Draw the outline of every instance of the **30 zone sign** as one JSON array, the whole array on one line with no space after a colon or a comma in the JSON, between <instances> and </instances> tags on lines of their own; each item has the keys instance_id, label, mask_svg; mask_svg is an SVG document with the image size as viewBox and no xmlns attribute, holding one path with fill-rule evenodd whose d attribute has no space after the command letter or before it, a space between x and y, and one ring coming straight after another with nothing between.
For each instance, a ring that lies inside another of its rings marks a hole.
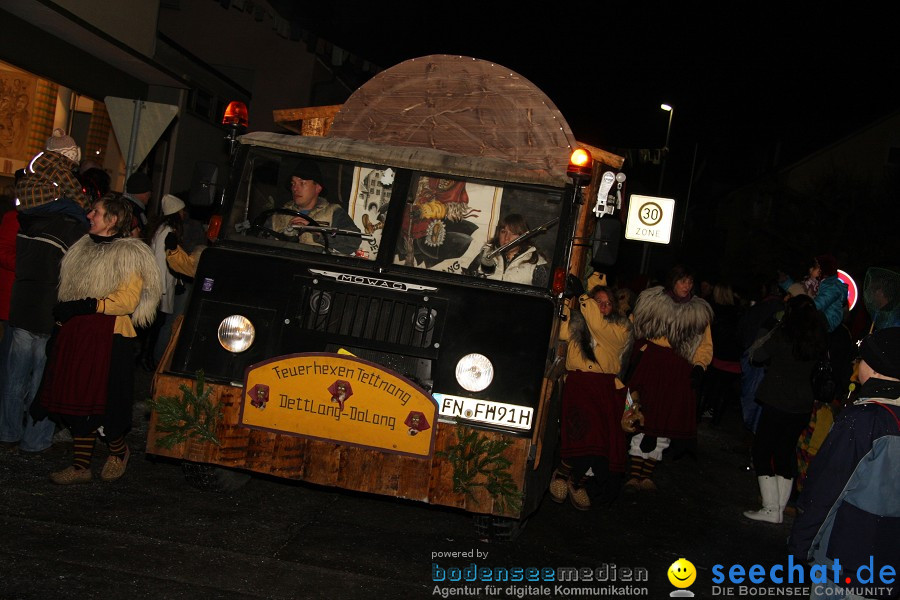
<instances>
[{"instance_id":1,"label":"30 zone sign","mask_svg":"<svg viewBox=\"0 0 900 600\"><path fill-rule=\"evenodd\" d=\"M675 205L674 199L635 195L631 195L630 200L625 235L625 239L644 241L663 244L669 244Z\"/></svg>"}]
</instances>

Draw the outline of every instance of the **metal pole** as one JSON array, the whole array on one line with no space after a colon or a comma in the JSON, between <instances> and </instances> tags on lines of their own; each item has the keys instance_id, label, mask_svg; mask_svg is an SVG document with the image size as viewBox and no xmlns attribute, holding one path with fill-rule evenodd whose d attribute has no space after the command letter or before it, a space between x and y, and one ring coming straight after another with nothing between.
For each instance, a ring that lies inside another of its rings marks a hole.
<instances>
[{"instance_id":1,"label":"metal pole","mask_svg":"<svg viewBox=\"0 0 900 600\"><path fill-rule=\"evenodd\" d=\"M135 104L133 116L131 135L127 152L125 180L136 170L136 165L132 165L134 158L137 138L140 127L140 118L143 102L140 100L134 100Z\"/></svg>"},{"instance_id":2,"label":"metal pole","mask_svg":"<svg viewBox=\"0 0 900 600\"><path fill-rule=\"evenodd\" d=\"M690 174L689 186L687 191L682 228L680 239L680 245L683 245L684 233L685 231L692 188L698 148L698 143L695 143Z\"/></svg>"},{"instance_id":3,"label":"metal pole","mask_svg":"<svg viewBox=\"0 0 900 600\"><path fill-rule=\"evenodd\" d=\"M570 225L567 233L566 242L562 264L564 265L566 279L568 277L575 235L580 215L580 211L584 202L581 182L577 179L573 180L574 190L572 201L572 211L570 217ZM557 298L557 313L559 317L563 317L565 304L562 293Z\"/></svg>"},{"instance_id":4,"label":"metal pole","mask_svg":"<svg viewBox=\"0 0 900 600\"><path fill-rule=\"evenodd\" d=\"M660 175L658 183L657 196L661 196L666 163L667 162L668 148L672 122L675 108L670 105L668 109L669 115L663 152L662 162ZM649 267L650 246L650 242L644 242L641 261L640 270L640 274L646 274Z\"/></svg>"},{"instance_id":5,"label":"metal pole","mask_svg":"<svg viewBox=\"0 0 900 600\"><path fill-rule=\"evenodd\" d=\"M674 113L674 107L671 107L669 111L669 115L664 147L663 148L663 153L660 177L658 184L658 196L661 196L666 164L667 163L668 147L672 122Z\"/></svg>"}]
</instances>

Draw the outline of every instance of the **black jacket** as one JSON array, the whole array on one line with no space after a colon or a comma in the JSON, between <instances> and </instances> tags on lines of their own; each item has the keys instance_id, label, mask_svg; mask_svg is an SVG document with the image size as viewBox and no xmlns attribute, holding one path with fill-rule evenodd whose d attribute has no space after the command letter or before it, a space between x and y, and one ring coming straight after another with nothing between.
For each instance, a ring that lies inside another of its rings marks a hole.
<instances>
[{"instance_id":1,"label":"black jacket","mask_svg":"<svg viewBox=\"0 0 900 600\"><path fill-rule=\"evenodd\" d=\"M852 476L856 474L864 458L870 459L874 442L885 436L900 436L900 406L884 403L880 406L870 403L857 404L843 410L810 466L806 483L797 503L798 515L794 523L789 542L789 552L804 561L824 551L829 558L840 558L844 570L855 570L857 566L868 562L870 555L876 565L892 564L895 568L900 558L900 547L896 537L900 531L900 519L897 512L900 501L896 494L897 483L893 473L884 478L868 480L857 479L853 485L849 485ZM860 393L874 391L873 395L896 396L900 386L871 378ZM824 523L828 527L827 536L818 542L822 547L814 548L814 541ZM893 590L885 597L898 597L896 581ZM834 522L827 521L833 511Z\"/></svg>"},{"instance_id":2,"label":"black jacket","mask_svg":"<svg viewBox=\"0 0 900 600\"><path fill-rule=\"evenodd\" d=\"M33 209L19 214L18 218L20 227L16 242L16 269L10 304L9 325L37 334L51 334L54 324L52 310L57 300L57 288L59 281L60 261L70 246L87 232L87 227L83 221L62 212L43 212Z\"/></svg>"}]
</instances>

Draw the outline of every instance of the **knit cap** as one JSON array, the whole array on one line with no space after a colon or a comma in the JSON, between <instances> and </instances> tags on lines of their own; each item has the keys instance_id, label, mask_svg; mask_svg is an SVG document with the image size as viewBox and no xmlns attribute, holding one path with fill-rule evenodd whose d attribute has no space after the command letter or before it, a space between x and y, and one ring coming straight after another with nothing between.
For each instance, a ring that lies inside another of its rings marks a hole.
<instances>
[{"instance_id":1,"label":"knit cap","mask_svg":"<svg viewBox=\"0 0 900 600\"><path fill-rule=\"evenodd\" d=\"M185 203L179 198L170 194L166 194L161 201L162 212L164 216L169 216L176 213L185 207Z\"/></svg>"},{"instance_id":2,"label":"knit cap","mask_svg":"<svg viewBox=\"0 0 900 600\"><path fill-rule=\"evenodd\" d=\"M126 193L131 194L142 194L151 191L151 179L146 173L138 171L129 176L126 182Z\"/></svg>"},{"instance_id":3,"label":"knit cap","mask_svg":"<svg viewBox=\"0 0 900 600\"><path fill-rule=\"evenodd\" d=\"M878 330L864 338L860 346L860 357L876 372L891 378L900 379L900 327L892 327Z\"/></svg>"},{"instance_id":4,"label":"knit cap","mask_svg":"<svg viewBox=\"0 0 900 600\"><path fill-rule=\"evenodd\" d=\"M64 156L75 163L79 163L81 159L81 150L72 137L66 134L62 128L55 128L52 133L51 137L47 141L45 148L47 150L56 152Z\"/></svg>"}]
</instances>

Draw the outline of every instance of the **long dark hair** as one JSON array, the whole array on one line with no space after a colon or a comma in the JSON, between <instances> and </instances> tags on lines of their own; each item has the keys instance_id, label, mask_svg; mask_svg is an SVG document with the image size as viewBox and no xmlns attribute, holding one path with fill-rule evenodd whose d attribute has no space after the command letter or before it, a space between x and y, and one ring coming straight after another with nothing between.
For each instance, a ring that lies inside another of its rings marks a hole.
<instances>
[{"instance_id":1,"label":"long dark hair","mask_svg":"<svg viewBox=\"0 0 900 600\"><path fill-rule=\"evenodd\" d=\"M794 357L799 360L806 361L819 359L825 356L827 345L827 324L823 314L816 307L813 300L804 294L790 298L786 304L784 316L781 322L780 327L783 333L792 344Z\"/></svg>"},{"instance_id":2,"label":"long dark hair","mask_svg":"<svg viewBox=\"0 0 900 600\"><path fill-rule=\"evenodd\" d=\"M530 230L528 223L523 215L516 213L509 213L500 220L496 227L494 235L490 242L494 247L499 247L500 231L503 227L506 227L513 233L520 236ZM526 250L531 244L524 240L523 242L513 247L516 255L520 254ZM535 246L535 250L529 258L527 263L537 263L542 254Z\"/></svg>"},{"instance_id":3,"label":"long dark hair","mask_svg":"<svg viewBox=\"0 0 900 600\"><path fill-rule=\"evenodd\" d=\"M152 244L154 238L159 228L164 225L168 225L175 233L179 242L183 242L183 220L179 211L177 211L170 215L159 215L152 220L148 227L147 235L145 240L148 244Z\"/></svg>"}]
</instances>

